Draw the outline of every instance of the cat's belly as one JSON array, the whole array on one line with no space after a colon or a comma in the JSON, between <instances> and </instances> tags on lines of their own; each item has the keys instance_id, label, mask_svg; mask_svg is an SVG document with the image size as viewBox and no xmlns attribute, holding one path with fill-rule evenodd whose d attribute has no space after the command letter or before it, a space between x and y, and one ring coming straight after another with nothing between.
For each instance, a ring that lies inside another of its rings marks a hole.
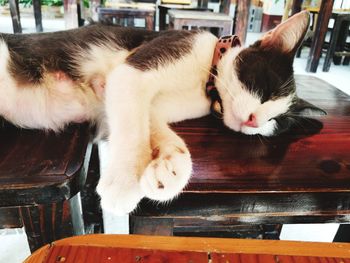
<instances>
[{"instance_id":1,"label":"cat's belly","mask_svg":"<svg viewBox=\"0 0 350 263\"><path fill-rule=\"evenodd\" d=\"M97 97L91 88L80 85L67 78L57 77L56 72L55 75L46 76L44 80L40 85L34 86L17 86L16 83L9 78L4 77L0 78L0 97L1 101L0 110L0 114L9 121L21 127L57 130L62 128L69 123L74 122L83 122L88 120L95 119L99 107L102 107L102 103Z\"/></svg>"}]
</instances>

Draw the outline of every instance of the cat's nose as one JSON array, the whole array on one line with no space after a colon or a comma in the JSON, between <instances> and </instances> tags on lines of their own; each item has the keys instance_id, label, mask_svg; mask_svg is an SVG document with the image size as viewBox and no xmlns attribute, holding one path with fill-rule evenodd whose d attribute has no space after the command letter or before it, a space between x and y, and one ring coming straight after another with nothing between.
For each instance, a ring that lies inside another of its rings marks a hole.
<instances>
[{"instance_id":1,"label":"cat's nose","mask_svg":"<svg viewBox=\"0 0 350 263\"><path fill-rule=\"evenodd\" d=\"M243 126L245 126L257 128L258 126L256 116L254 114L250 114L248 120L242 123Z\"/></svg>"}]
</instances>

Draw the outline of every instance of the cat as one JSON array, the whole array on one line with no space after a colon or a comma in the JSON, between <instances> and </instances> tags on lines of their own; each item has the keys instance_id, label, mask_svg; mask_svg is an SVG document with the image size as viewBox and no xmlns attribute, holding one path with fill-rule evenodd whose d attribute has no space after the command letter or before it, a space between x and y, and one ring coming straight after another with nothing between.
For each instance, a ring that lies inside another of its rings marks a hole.
<instances>
[{"instance_id":1,"label":"cat","mask_svg":"<svg viewBox=\"0 0 350 263\"><path fill-rule=\"evenodd\" d=\"M178 195L189 181L192 170L191 156L184 141L169 128L168 124L209 114L218 101L222 109L216 109L226 126L235 131L250 135L274 136L288 130L293 124L294 116L314 111L323 114L322 110L297 97L293 72L293 58L308 28L310 15L306 12L300 12L264 35L260 40L247 48L241 47L238 41L222 55L213 72L212 59L218 39L207 31L171 31L157 32L98 24L61 32L22 35L0 34L0 115L17 126L28 128L48 129L58 131L70 123L88 121L98 126L98 139L107 137L109 152L109 163L97 186L103 208L115 214L125 214L133 211L143 197L161 201L171 200ZM214 78L216 100L211 101L206 92L206 84L210 75Z\"/></svg>"}]
</instances>

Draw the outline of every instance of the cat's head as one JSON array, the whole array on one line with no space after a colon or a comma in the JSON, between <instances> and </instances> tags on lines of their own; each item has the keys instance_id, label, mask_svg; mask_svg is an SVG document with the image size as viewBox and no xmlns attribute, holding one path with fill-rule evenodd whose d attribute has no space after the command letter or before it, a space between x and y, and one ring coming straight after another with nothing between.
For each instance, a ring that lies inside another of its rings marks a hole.
<instances>
[{"instance_id":1,"label":"cat's head","mask_svg":"<svg viewBox=\"0 0 350 263\"><path fill-rule=\"evenodd\" d=\"M309 16L308 12L300 12L281 24L271 31L264 34L262 38L247 48L233 48L224 55L218 65L218 79L216 82L217 89L222 100L223 112L223 118L225 125L234 130L248 135L259 134L266 136L270 136L282 133L290 128L295 120L296 116L315 114L320 115L326 112L309 103L297 97L293 71L293 62L295 54L305 35L308 29L309 23Z\"/></svg>"}]
</instances>

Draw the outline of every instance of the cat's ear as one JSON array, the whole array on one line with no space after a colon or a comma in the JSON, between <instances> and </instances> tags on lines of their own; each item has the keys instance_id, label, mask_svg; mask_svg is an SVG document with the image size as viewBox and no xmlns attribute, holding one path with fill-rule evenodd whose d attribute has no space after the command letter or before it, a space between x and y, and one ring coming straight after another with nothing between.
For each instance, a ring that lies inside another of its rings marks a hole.
<instances>
[{"instance_id":1,"label":"cat's ear","mask_svg":"<svg viewBox=\"0 0 350 263\"><path fill-rule=\"evenodd\" d=\"M302 99L298 98L296 98L294 102L291 106L290 108L290 112L294 115L305 116L310 116L310 117L314 116L318 116L327 115L326 111Z\"/></svg>"},{"instance_id":2,"label":"cat's ear","mask_svg":"<svg viewBox=\"0 0 350 263\"><path fill-rule=\"evenodd\" d=\"M294 57L294 53L295 53L302 42L309 27L310 16L308 11L303 11L296 14L282 23L272 30L268 32L262 37L261 41L260 46L264 48L276 48L280 50L285 53L291 53Z\"/></svg>"}]
</instances>

